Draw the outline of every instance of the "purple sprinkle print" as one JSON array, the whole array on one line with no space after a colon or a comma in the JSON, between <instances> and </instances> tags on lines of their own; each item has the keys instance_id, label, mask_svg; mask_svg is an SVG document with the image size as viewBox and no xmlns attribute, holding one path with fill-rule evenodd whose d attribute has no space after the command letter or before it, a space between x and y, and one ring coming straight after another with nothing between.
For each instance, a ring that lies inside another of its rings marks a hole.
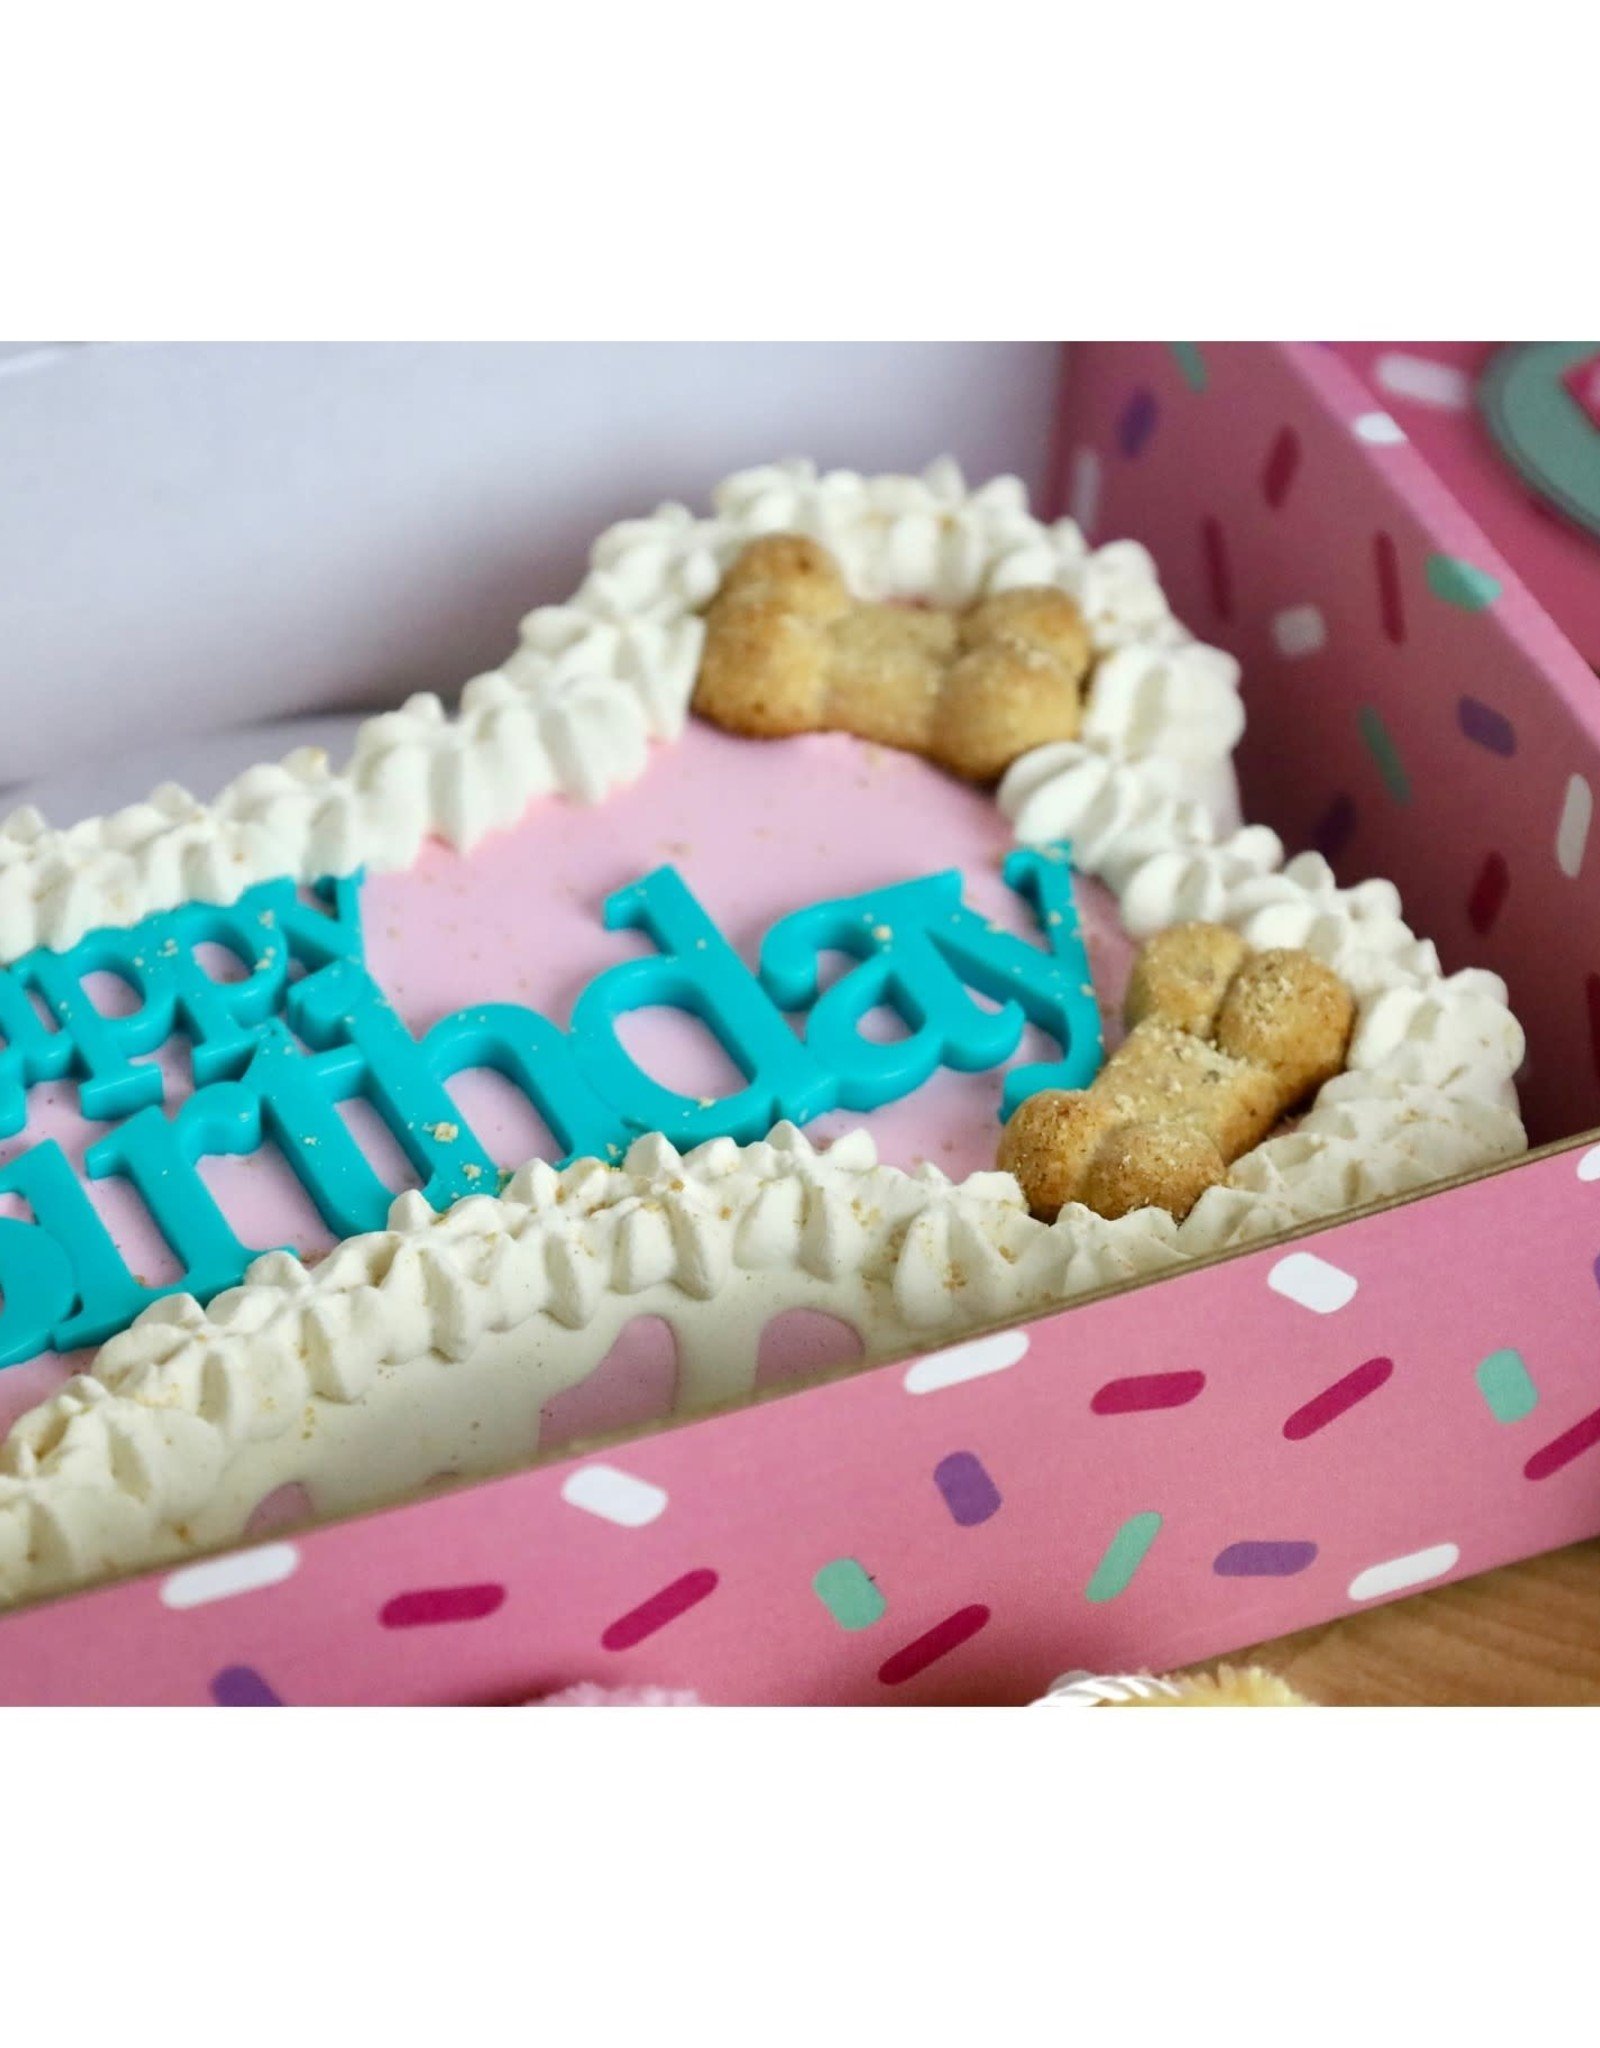
<instances>
[{"instance_id":1,"label":"purple sprinkle print","mask_svg":"<svg viewBox=\"0 0 1600 2048\"><path fill-rule=\"evenodd\" d=\"M1148 387L1140 387L1131 393L1118 419L1116 430L1118 444L1123 454L1130 459L1138 456L1149 442L1158 422L1159 410L1155 394Z\"/></svg>"},{"instance_id":2,"label":"purple sprinkle print","mask_svg":"<svg viewBox=\"0 0 1600 2048\"><path fill-rule=\"evenodd\" d=\"M989 1520L1001 1507L1001 1495L980 1460L973 1453L962 1451L947 1455L935 1468L933 1477L953 1520L961 1527L975 1526Z\"/></svg>"},{"instance_id":3,"label":"purple sprinkle print","mask_svg":"<svg viewBox=\"0 0 1600 2048\"><path fill-rule=\"evenodd\" d=\"M241 1665L224 1668L213 1677L209 1686L215 1704L222 1707L267 1707L280 1706L284 1703L266 1680L251 1667Z\"/></svg>"},{"instance_id":4,"label":"purple sprinkle print","mask_svg":"<svg viewBox=\"0 0 1600 2048\"><path fill-rule=\"evenodd\" d=\"M1479 700L1469 696L1459 698L1457 712L1460 731L1473 743L1502 758L1510 758L1515 754L1517 745L1515 731L1509 720L1501 713Z\"/></svg>"},{"instance_id":5,"label":"purple sprinkle print","mask_svg":"<svg viewBox=\"0 0 1600 2048\"><path fill-rule=\"evenodd\" d=\"M1261 1540L1233 1542L1217 1555L1212 1568L1216 1575L1229 1577L1292 1576L1306 1569L1316 1558L1317 1546L1313 1541Z\"/></svg>"},{"instance_id":6,"label":"purple sprinkle print","mask_svg":"<svg viewBox=\"0 0 1600 2048\"><path fill-rule=\"evenodd\" d=\"M1357 826L1357 812L1353 799L1347 794L1341 793L1334 798L1313 832L1312 841L1314 847L1330 864L1336 862L1351 840Z\"/></svg>"}]
</instances>

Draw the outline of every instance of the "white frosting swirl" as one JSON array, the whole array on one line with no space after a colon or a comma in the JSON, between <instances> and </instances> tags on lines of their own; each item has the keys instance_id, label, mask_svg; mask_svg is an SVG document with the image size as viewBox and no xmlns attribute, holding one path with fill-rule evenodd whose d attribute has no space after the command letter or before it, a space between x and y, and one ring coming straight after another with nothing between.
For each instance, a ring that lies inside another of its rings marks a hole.
<instances>
[{"instance_id":1,"label":"white frosting swirl","mask_svg":"<svg viewBox=\"0 0 1600 2048\"><path fill-rule=\"evenodd\" d=\"M1070 838L1074 863L1082 872L1110 879L1114 871L1123 875L1145 858L1178 846L1210 845L1215 831L1207 808L1181 790L1181 772L1172 762L1121 763L1078 742L1057 742L1024 755L1007 771L997 790L998 805L1013 824L1018 840L1032 845Z\"/></svg>"},{"instance_id":2,"label":"white frosting swirl","mask_svg":"<svg viewBox=\"0 0 1600 2048\"><path fill-rule=\"evenodd\" d=\"M1224 1183L1205 1192L1177 1231L1181 1254L1191 1257L1256 1241L1283 1231L1510 1159L1527 1148L1517 1111L1470 1095L1408 1083L1393 1076L1346 1073L1325 1086L1312 1109L1293 1131L1265 1142L1237 1162Z\"/></svg>"},{"instance_id":3,"label":"white frosting swirl","mask_svg":"<svg viewBox=\"0 0 1600 2048\"><path fill-rule=\"evenodd\" d=\"M1212 762L1230 757L1244 729L1244 714L1239 695L1239 668L1234 658L1220 650L1193 642L1172 647L1137 642L1119 646L1096 665L1082 729L1084 745L1114 757L1136 760L1151 756L1185 762Z\"/></svg>"},{"instance_id":4,"label":"white frosting swirl","mask_svg":"<svg viewBox=\"0 0 1600 2048\"><path fill-rule=\"evenodd\" d=\"M430 835L464 849L519 818L535 796L556 791L591 802L642 772L650 738L664 735L671 697L659 674L634 686L624 678L547 674L531 685L500 669L469 682L454 716L433 695L419 695L360 726L350 766L336 774L321 749L300 749L280 763L248 769L207 806L173 783L115 814L57 831L29 808L0 823L0 960L13 960L43 944L64 951L98 925L126 925L189 900L229 903L258 882L286 874L307 882L363 866L381 870L409 866ZM686 622L675 659L688 661L688 684L698 658L698 621Z\"/></svg>"},{"instance_id":5,"label":"white frosting swirl","mask_svg":"<svg viewBox=\"0 0 1600 2048\"><path fill-rule=\"evenodd\" d=\"M1147 1673L1099 1674L1076 1670L1058 1676L1042 1697L1027 1703L1032 1707L1088 1708L1154 1701L1176 1701L1182 1697L1181 1688L1170 1680Z\"/></svg>"}]
</instances>

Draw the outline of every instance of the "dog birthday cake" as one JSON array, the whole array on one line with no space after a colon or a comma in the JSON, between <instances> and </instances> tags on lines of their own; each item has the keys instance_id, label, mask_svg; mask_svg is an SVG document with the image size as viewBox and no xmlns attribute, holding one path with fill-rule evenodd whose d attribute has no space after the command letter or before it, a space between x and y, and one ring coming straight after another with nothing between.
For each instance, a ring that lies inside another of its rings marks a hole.
<instances>
[{"instance_id":1,"label":"dog birthday cake","mask_svg":"<svg viewBox=\"0 0 1600 2048\"><path fill-rule=\"evenodd\" d=\"M729 478L704 517L674 504L603 534L572 600L530 614L517 651L448 707L424 696L363 724L344 768L310 749L248 772L206 804L170 784L121 813L58 830L27 810L0 825L0 1591L11 1602L526 1463L532 1456L923 1348L1513 1155L1525 1145L1513 1084L1523 1041L1496 976L1443 970L1381 879L1341 889L1326 864L1240 818L1231 756L1244 725L1236 664L1174 620L1146 552L1033 518L1014 478L969 490L952 465L878 479L790 462Z\"/></svg>"}]
</instances>

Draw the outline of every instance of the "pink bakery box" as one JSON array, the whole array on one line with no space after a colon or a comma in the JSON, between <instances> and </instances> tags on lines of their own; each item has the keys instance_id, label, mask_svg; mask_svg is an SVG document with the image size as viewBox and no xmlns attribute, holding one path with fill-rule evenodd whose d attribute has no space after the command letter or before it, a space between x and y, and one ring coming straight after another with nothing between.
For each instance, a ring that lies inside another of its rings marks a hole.
<instances>
[{"instance_id":1,"label":"pink bakery box","mask_svg":"<svg viewBox=\"0 0 1600 2048\"><path fill-rule=\"evenodd\" d=\"M1100 539L1130 534L1152 547L1179 616L1243 660L1250 725L1240 758L1248 815L1327 855L1344 881L1388 874L1449 967L1482 964L1504 975L1530 1042L1522 1098L1536 1152L1513 1164L968 1341L429 1498L16 1611L0 1623L0 1699L12 1703L510 1703L582 1681L691 1687L710 1703L1023 1703L1066 1669L1169 1668L1600 1532L1600 1053L1600 893L1589 829L1600 764L1600 692L1590 668L1404 432L1361 357L1317 345L1094 344L1070 350L1046 466L1037 350L997 359L1019 381L1014 411L996 410L991 359L970 358L954 382L987 408L985 437ZM936 403L934 350L914 391L929 402L903 464L962 441ZM848 349L828 369L840 426L850 408Z\"/></svg>"}]
</instances>

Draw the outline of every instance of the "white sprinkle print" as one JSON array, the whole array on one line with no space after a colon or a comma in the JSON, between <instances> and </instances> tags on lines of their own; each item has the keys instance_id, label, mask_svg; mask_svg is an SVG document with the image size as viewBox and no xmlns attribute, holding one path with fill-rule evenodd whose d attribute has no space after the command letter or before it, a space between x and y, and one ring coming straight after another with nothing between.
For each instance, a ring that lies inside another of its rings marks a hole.
<instances>
[{"instance_id":1,"label":"white sprinkle print","mask_svg":"<svg viewBox=\"0 0 1600 2048\"><path fill-rule=\"evenodd\" d=\"M169 1608L182 1610L260 1590L290 1578L298 1568L300 1554L293 1544L282 1542L220 1557L171 1573L161 1587L161 1601Z\"/></svg>"},{"instance_id":2,"label":"white sprinkle print","mask_svg":"<svg viewBox=\"0 0 1600 2048\"><path fill-rule=\"evenodd\" d=\"M1272 622L1273 635L1280 652L1286 657L1297 658L1318 652L1326 643L1326 624L1321 612L1315 605L1307 604L1285 609L1274 616Z\"/></svg>"},{"instance_id":3,"label":"white sprinkle print","mask_svg":"<svg viewBox=\"0 0 1600 2048\"><path fill-rule=\"evenodd\" d=\"M1357 1574L1348 1585L1348 1597L1357 1601L1366 1601L1386 1596L1439 1577L1453 1569L1459 1561L1460 1551L1456 1544L1447 1542L1370 1566Z\"/></svg>"},{"instance_id":4,"label":"white sprinkle print","mask_svg":"<svg viewBox=\"0 0 1600 2048\"><path fill-rule=\"evenodd\" d=\"M906 1371L904 1385L907 1393L922 1394L939 1390L1006 1369L1020 1360L1030 1347L1025 1332L1013 1330L950 1348L913 1362Z\"/></svg>"},{"instance_id":5,"label":"white sprinkle print","mask_svg":"<svg viewBox=\"0 0 1600 2048\"><path fill-rule=\"evenodd\" d=\"M1371 411L1358 416L1353 423L1353 430L1357 438L1370 445L1379 446L1397 445L1405 442L1407 437L1402 427L1390 414L1382 411Z\"/></svg>"},{"instance_id":6,"label":"white sprinkle print","mask_svg":"<svg viewBox=\"0 0 1600 2048\"><path fill-rule=\"evenodd\" d=\"M1399 352L1385 353L1376 362L1374 374L1379 385L1393 395L1442 409L1463 410L1470 406L1472 394L1470 378L1460 368L1427 358Z\"/></svg>"},{"instance_id":7,"label":"white sprinkle print","mask_svg":"<svg viewBox=\"0 0 1600 2048\"><path fill-rule=\"evenodd\" d=\"M1568 782L1556 835L1556 858L1561 871L1570 878L1576 878L1582 868L1593 814L1594 802L1591 786L1581 774L1573 774Z\"/></svg>"},{"instance_id":8,"label":"white sprinkle print","mask_svg":"<svg viewBox=\"0 0 1600 2048\"><path fill-rule=\"evenodd\" d=\"M1577 1178L1582 1182L1593 1182L1600 1179L1600 1146L1593 1146L1584 1152L1578 1160L1576 1168Z\"/></svg>"},{"instance_id":9,"label":"white sprinkle print","mask_svg":"<svg viewBox=\"0 0 1600 2048\"><path fill-rule=\"evenodd\" d=\"M1317 1314L1329 1314L1344 1309L1355 1297L1359 1284L1355 1277L1314 1254L1298 1252L1286 1256L1275 1263L1267 1275L1269 1289Z\"/></svg>"},{"instance_id":10,"label":"white sprinkle print","mask_svg":"<svg viewBox=\"0 0 1600 2048\"><path fill-rule=\"evenodd\" d=\"M1101 479L1101 465L1098 453L1092 447L1082 446L1075 451L1071 465L1070 508L1071 515L1086 537L1091 537L1098 518Z\"/></svg>"},{"instance_id":11,"label":"white sprinkle print","mask_svg":"<svg viewBox=\"0 0 1600 2048\"><path fill-rule=\"evenodd\" d=\"M658 1518L667 1508L669 1497L664 1489L604 1463L579 1467L562 1483L561 1496L569 1505L625 1528L641 1528Z\"/></svg>"}]
</instances>

